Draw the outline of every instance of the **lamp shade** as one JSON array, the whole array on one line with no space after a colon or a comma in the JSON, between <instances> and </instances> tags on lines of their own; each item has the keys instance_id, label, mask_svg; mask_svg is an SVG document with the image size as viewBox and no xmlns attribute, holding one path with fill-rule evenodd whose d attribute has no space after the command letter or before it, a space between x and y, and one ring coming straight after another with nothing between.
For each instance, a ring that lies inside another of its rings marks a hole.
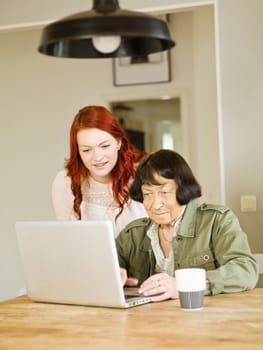
<instances>
[{"instance_id":1,"label":"lamp shade","mask_svg":"<svg viewBox=\"0 0 263 350\"><path fill-rule=\"evenodd\" d=\"M93 7L90 11L82 12L65 17L44 27L38 49L39 52L50 56L74 58L102 58L132 56L146 56L153 53L167 50L175 46L175 42L171 37L168 24L159 18L144 13L126 10L120 8L117 0L93 0Z\"/></svg>"}]
</instances>

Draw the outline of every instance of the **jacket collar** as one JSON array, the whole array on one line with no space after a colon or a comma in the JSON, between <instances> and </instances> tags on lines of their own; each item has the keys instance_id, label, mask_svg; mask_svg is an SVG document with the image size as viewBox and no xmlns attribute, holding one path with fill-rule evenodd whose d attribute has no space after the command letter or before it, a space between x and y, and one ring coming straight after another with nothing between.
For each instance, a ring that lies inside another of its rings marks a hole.
<instances>
[{"instance_id":1,"label":"jacket collar","mask_svg":"<svg viewBox=\"0 0 263 350\"><path fill-rule=\"evenodd\" d=\"M195 235L195 228L197 211L198 205L199 207L198 199L195 199L190 201L187 205L177 232L177 236L178 235L186 237L194 237Z\"/></svg>"},{"instance_id":2,"label":"jacket collar","mask_svg":"<svg viewBox=\"0 0 263 350\"><path fill-rule=\"evenodd\" d=\"M195 235L195 227L197 211L198 205L199 207L198 199L194 199L189 202L186 206L185 211L181 219L181 223L180 223L178 228L177 235L185 237L194 237ZM141 246L141 250L143 251L147 251L151 250L151 243L149 238L145 233L145 236L142 242ZM145 220L145 230L147 231L152 223L153 221L149 218Z\"/></svg>"}]
</instances>

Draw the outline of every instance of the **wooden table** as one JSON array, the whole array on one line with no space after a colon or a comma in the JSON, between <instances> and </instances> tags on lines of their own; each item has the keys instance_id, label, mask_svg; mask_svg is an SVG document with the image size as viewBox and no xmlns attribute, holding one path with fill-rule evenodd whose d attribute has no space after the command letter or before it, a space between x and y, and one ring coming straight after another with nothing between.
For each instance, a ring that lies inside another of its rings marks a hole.
<instances>
[{"instance_id":1,"label":"wooden table","mask_svg":"<svg viewBox=\"0 0 263 350\"><path fill-rule=\"evenodd\" d=\"M103 349L111 350L150 349L196 349L205 350L222 349L237 350L246 349L250 350L263 349L263 289L255 289L251 291L233 294L205 297L204 308L198 311L185 311L180 308L178 300L172 300L159 303L153 303L140 306L130 309L117 309L63 305L49 304L32 302L25 296L10 300L0 304L0 350L42 350L50 349L54 350Z\"/></svg>"}]
</instances>

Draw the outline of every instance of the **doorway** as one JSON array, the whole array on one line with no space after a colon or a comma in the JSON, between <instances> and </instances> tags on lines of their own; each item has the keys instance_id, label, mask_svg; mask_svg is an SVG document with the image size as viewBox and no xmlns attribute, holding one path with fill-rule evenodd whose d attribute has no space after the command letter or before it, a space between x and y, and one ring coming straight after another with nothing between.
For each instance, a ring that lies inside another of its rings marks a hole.
<instances>
[{"instance_id":1,"label":"doorway","mask_svg":"<svg viewBox=\"0 0 263 350\"><path fill-rule=\"evenodd\" d=\"M145 150L149 152L155 151L162 148L171 149L175 149L180 153L184 153L184 140L182 128L181 105L179 97L173 97L166 99L156 98L118 101L110 103L110 107L113 113L126 131L128 136L137 148Z\"/></svg>"}]
</instances>

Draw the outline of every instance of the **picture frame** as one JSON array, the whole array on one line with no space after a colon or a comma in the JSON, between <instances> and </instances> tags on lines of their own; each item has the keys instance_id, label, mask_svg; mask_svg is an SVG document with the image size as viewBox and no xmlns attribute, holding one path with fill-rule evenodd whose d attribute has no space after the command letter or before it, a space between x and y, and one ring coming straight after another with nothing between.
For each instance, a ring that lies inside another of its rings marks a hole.
<instances>
[{"instance_id":1,"label":"picture frame","mask_svg":"<svg viewBox=\"0 0 263 350\"><path fill-rule=\"evenodd\" d=\"M114 58L113 61L113 82L115 86L122 86L135 85L146 84L163 83L171 81L171 72L170 51L164 51L137 58L128 57Z\"/></svg>"}]
</instances>

